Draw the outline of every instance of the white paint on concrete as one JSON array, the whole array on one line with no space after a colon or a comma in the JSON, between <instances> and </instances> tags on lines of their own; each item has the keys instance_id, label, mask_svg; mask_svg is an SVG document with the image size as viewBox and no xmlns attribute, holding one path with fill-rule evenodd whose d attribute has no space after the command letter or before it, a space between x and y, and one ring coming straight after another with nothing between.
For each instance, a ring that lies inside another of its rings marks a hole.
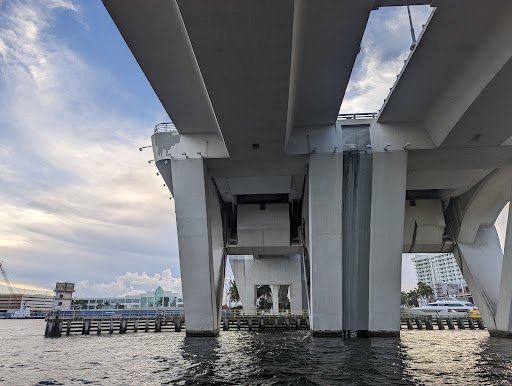
<instances>
[{"instance_id":1,"label":"white paint on concrete","mask_svg":"<svg viewBox=\"0 0 512 386\"><path fill-rule=\"evenodd\" d=\"M245 311L251 311L256 309L256 287L259 285L272 285L273 302L278 302L279 286L286 285L290 286L290 305L292 310L297 311L302 311L302 283L303 279L301 275L301 255L282 256L281 257L275 256L272 257L268 256L261 258L255 259L251 256L230 256L229 260L242 303L242 305Z\"/></svg>"},{"instance_id":2,"label":"white paint on concrete","mask_svg":"<svg viewBox=\"0 0 512 386\"><path fill-rule=\"evenodd\" d=\"M222 232L219 207L212 189L213 187L207 178L203 159L189 159L187 160L173 160L171 164L176 213L183 295L185 312L187 316L187 332L217 332L219 328L220 310L224 278L225 251L222 241Z\"/></svg>"},{"instance_id":3,"label":"white paint on concrete","mask_svg":"<svg viewBox=\"0 0 512 386\"><path fill-rule=\"evenodd\" d=\"M309 205L309 223L308 246L310 265L310 313L311 330L316 331L335 332L343 330L342 324L342 203L343 165L343 154L311 154L310 158L308 179Z\"/></svg>"},{"instance_id":4,"label":"white paint on concrete","mask_svg":"<svg viewBox=\"0 0 512 386\"><path fill-rule=\"evenodd\" d=\"M369 332L398 332L400 328L400 297L402 252L403 244L407 162L407 151L389 152L374 153L373 165L372 200L369 284Z\"/></svg>"}]
</instances>

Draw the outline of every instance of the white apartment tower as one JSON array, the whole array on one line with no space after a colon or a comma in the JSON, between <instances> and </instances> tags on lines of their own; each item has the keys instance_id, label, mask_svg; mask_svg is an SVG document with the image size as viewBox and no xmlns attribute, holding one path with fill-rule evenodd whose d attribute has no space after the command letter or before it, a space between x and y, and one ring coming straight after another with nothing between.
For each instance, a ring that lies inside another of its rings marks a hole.
<instances>
[{"instance_id":1,"label":"white apartment tower","mask_svg":"<svg viewBox=\"0 0 512 386\"><path fill-rule=\"evenodd\" d=\"M445 253L434 255L417 255L411 260L414 262L418 282L422 282L427 284L433 289L435 297L439 298L444 296L448 296L467 291L467 285L456 261L453 255Z\"/></svg>"}]
</instances>

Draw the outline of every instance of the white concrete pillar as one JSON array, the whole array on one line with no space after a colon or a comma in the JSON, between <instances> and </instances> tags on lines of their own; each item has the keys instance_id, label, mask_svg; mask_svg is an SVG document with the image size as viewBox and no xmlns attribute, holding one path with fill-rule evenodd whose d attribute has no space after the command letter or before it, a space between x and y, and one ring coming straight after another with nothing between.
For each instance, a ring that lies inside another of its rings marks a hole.
<instances>
[{"instance_id":1,"label":"white concrete pillar","mask_svg":"<svg viewBox=\"0 0 512 386\"><path fill-rule=\"evenodd\" d=\"M290 308L293 312L298 313L302 311L302 285L293 284L291 285L290 286Z\"/></svg>"},{"instance_id":2,"label":"white concrete pillar","mask_svg":"<svg viewBox=\"0 0 512 386\"><path fill-rule=\"evenodd\" d=\"M399 335L400 323L401 266L403 242L407 165L407 151L388 152L377 152L373 154L372 190L369 283L369 333L374 336L383 335Z\"/></svg>"},{"instance_id":3,"label":"white concrete pillar","mask_svg":"<svg viewBox=\"0 0 512 386\"><path fill-rule=\"evenodd\" d=\"M491 332L491 335L502 336L512 338L512 220L512 210L509 208L506 236L502 266L499 296L496 320L496 330L498 331Z\"/></svg>"},{"instance_id":4,"label":"white concrete pillar","mask_svg":"<svg viewBox=\"0 0 512 386\"><path fill-rule=\"evenodd\" d=\"M182 283L187 332L187 336L210 336L218 334L220 322L220 312L224 278L223 268L226 254L222 241L222 224L220 220L220 210L213 183L207 178L205 165L203 159L187 159L183 160L173 160L171 164L176 213Z\"/></svg>"},{"instance_id":5,"label":"white concrete pillar","mask_svg":"<svg viewBox=\"0 0 512 386\"><path fill-rule=\"evenodd\" d=\"M489 331L493 331L497 329L495 315L496 317L500 286L500 274L503 260L503 256L499 239L496 229L494 225L481 225L478 230L475 239L473 243L465 243L459 242L455 252L455 256L460 266L465 280L472 295L475 304L478 308Z\"/></svg>"},{"instance_id":6,"label":"white concrete pillar","mask_svg":"<svg viewBox=\"0 0 512 386\"><path fill-rule=\"evenodd\" d=\"M310 317L311 329L314 336L325 336L341 334L342 328L342 194L343 172L343 156L340 152L330 154L311 154L309 163L308 182L308 199L309 203L308 214L309 221L308 246L310 265ZM295 291L291 287L292 297Z\"/></svg>"},{"instance_id":7,"label":"white concrete pillar","mask_svg":"<svg viewBox=\"0 0 512 386\"><path fill-rule=\"evenodd\" d=\"M279 293L280 285L271 285L272 298L273 306L272 310L272 314L278 314L279 310Z\"/></svg>"}]
</instances>

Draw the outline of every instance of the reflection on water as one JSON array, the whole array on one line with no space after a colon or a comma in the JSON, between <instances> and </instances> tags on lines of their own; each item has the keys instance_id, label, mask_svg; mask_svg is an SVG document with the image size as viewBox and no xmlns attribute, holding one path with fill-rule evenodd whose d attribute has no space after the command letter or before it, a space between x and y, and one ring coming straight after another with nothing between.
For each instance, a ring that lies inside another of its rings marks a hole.
<instances>
[{"instance_id":1,"label":"reflection on water","mask_svg":"<svg viewBox=\"0 0 512 386\"><path fill-rule=\"evenodd\" d=\"M222 332L218 338L186 338L184 333L142 333L121 335L75 336L52 339L44 339L44 321L16 321L0 320L0 380L8 384L81 384L85 383L106 384L279 384L310 385L359 384L473 384L477 383L496 384L509 384L512 380L512 341L490 338L486 331L472 330L418 331L402 331L401 338L343 339L312 338L307 331L273 332L256 332L236 331Z\"/></svg>"}]
</instances>

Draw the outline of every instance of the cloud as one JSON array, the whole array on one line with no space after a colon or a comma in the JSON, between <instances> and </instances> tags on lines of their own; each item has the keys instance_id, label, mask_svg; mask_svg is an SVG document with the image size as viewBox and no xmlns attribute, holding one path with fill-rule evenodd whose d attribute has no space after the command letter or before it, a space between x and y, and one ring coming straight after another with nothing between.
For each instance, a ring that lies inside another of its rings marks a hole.
<instances>
[{"instance_id":1,"label":"cloud","mask_svg":"<svg viewBox=\"0 0 512 386\"><path fill-rule=\"evenodd\" d=\"M75 289L78 290L89 288L89 280L84 280L79 282L75 285Z\"/></svg>"},{"instance_id":2,"label":"cloud","mask_svg":"<svg viewBox=\"0 0 512 386\"><path fill-rule=\"evenodd\" d=\"M390 7L380 9L371 13L361 44L361 51L356 60L340 111L342 113L376 112L382 105L404 64L404 61L410 53L411 37L406 7ZM427 6L417 6L411 8L417 36L431 12L431 8Z\"/></svg>"},{"instance_id":3,"label":"cloud","mask_svg":"<svg viewBox=\"0 0 512 386\"><path fill-rule=\"evenodd\" d=\"M164 114L161 106L151 107L142 114L123 108L124 102L134 98L116 80L110 70L90 63L55 33L57 16L66 13L67 18L79 17L80 7L70 0L0 2L0 131L2 138L0 155L0 246L20 280L42 281L41 277L46 275L84 282L105 278L122 269L140 269L140 262L153 269L161 268L163 262L177 266L178 255L173 202L167 200L169 193L155 174L156 170L145 162L152 157L150 152L139 152L138 147L149 142L152 124ZM115 282L98 288L122 289Z\"/></svg>"},{"instance_id":4,"label":"cloud","mask_svg":"<svg viewBox=\"0 0 512 386\"><path fill-rule=\"evenodd\" d=\"M181 279L174 277L170 269L166 269L160 274L156 273L151 276L142 271L141 275L137 272L127 272L123 275L119 275L116 280L109 283L95 283L89 286L83 287L83 289L90 288L98 293L118 296L135 295L145 292L154 290L159 287L161 287L166 291L171 291L181 293ZM80 297L84 297L84 295L80 293ZM143 288L134 288L136 287L145 287Z\"/></svg>"}]
</instances>

